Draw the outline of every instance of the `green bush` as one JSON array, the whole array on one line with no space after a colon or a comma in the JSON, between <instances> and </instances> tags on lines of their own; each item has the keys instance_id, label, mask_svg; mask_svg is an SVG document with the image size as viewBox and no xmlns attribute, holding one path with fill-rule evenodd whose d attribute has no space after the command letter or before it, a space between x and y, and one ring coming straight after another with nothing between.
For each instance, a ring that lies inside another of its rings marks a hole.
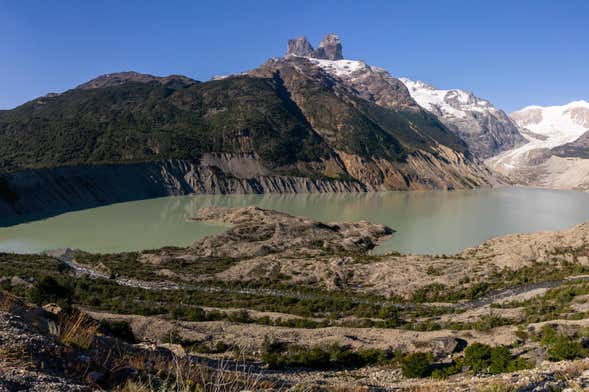
<instances>
[{"instance_id":1,"label":"green bush","mask_svg":"<svg viewBox=\"0 0 589 392\"><path fill-rule=\"evenodd\" d=\"M316 369L345 368L357 368L372 364L383 364L392 361L392 353L387 351L372 349L354 351L349 347L337 345L308 347L296 345L290 345L281 342L265 340L262 360L271 368L276 369L294 367L302 367Z\"/></svg>"},{"instance_id":2,"label":"green bush","mask_svg":"<svg viewBox=\"0 0 589 392\"><path fill-rule=\"evenodd\" d=\"M35 282L29 293L29 299L34 303L38 305L43 305L49 303L56 303L60 306L64 307L68 307L72 304L73 293L71 289L65 285L60 284L56 279L51 276L45 276Z\"/></svg>"},{"instance_id":3,"label":"green bush","mask_svg":"<svg viewBox=\"0 0 589 392\"><path fill-rule=\"evenodd\" d=\"M552 341L548 349L549 360L553 361L570 360L584 357L586 355L586 351L580 342L574 340L569 337L562 335L557 335Z\"/></svg>"},{"instance_id":4,"label":"green bush","mask_svg":"<svg viewBox=\"0 0 589 392\"><path fill-rule=\"evenodd\" d=\"M546 324L539 333L537 337L542 345L547 348L548 359L552 361L570 360L573 359L581 358L587 355L587 351L578 340L572 339L574 338L559 333L554 326Z\"/></svg>"},{"instance_id":5,"label":"green bush","mask_svg":"<svg viewBox=\"0 0 589 392\"><path fill-rule=\"evenodd\" d=\"M465 348L464 365L468 367L473 374L484 373L498 374L513 371L525 369L531 366L525 359L521 358L514 359L511 354L508 348L504 346L491 347L487 345L479 343L475 343Z\"/></svg>"},{"instance_id":6,"label":"green bush","mask_svg":"<svg viewBox=\"0 0 589 392\"><path fill-rule=\"evenodd\" d=\"M404 356L401 361L401 367L403 376L409 378L419 378L426 377L431 375L432 369L432 356L428 353L416 352Z\"/></svg>"},{"instance_id":7,"label":"green bush","mask_svg":"<svg viewBox=\"0 0 589 392\"><path fill-rule=\"evenodd\" d=\"M189 321L206 321L207 317L206 313L202 308L198 307L194 307L194 308L189 309L187 313L187 317Z\"/></svg>"},{"instance_id":8,"label":"green bush","mask_svg":"<svg viewBox=\"0 0 589 392\"><path fill-rule=\"evenodd\" d=\"M432 372L431 377L438 379L445 379L450 376L461 372L463 367L463 359L453 360L451 364L443 365L437 365L435 369Z\"/></svg>"},{"instance_id":9,"label":"green bush","mask_svg":"<svg viewBox=\"0 0 589 392\"><path fill-rule=\"evenodd\" d=\"M475 374L481 372L485 372L489 366L491 358L491 350L490 346L484 344L478 343L474 343L465 349L464 361L464 365L470 368L471 372Z\"/></svg>"},{"instance_id":10,"label":"green bush","mask_svg":"<svg viewBox=\"0 0 589 392\"><path fill-rule=\"evenodd\" d=\"M509 349L504 346L498 346L491 349L490 356L489 372L492 374L499 374L505 372L509 370L512 357Z\"/></svg>"}]
</instances>

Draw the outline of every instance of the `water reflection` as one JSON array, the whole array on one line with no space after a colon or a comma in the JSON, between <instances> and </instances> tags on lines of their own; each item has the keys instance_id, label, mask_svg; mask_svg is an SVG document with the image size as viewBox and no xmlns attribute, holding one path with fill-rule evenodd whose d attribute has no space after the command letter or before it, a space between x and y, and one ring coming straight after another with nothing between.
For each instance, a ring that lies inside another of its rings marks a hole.
<instances>
[{"instance_id":1,"label":"water reflection","mask_svg":"<svg viewBox=\"0 0 589 392\"><path fill-rule=\"evenodd\" d=\"M517 188L505 188L490 190L439 192L390 192L359 194L239 195L205 195L170 197L118 204L69 213L42 220L0 229L0 251L34 252L66 246L101 252L109 252L160 247L166 245L185 246L206 235L222 231L226 226L218 224L190 221L199 208L210 206L236 207L254 205L327 221L352 221L364 219L388 225L397 230L395 236L378 247L379 252L394 250L415 253L454 253L466 247L477 245L489 237L511 233L565 228L589 219L589 195L578 192Z\"/></svg>"}]
</instances>

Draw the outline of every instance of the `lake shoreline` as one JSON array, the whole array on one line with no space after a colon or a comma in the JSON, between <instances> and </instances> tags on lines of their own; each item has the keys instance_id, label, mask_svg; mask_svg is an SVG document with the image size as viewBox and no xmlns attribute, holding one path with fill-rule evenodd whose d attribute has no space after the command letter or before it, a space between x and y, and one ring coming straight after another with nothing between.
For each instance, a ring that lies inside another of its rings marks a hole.
<instances>
[{"instance_id":1,"label":"lake shoreline","mask_svg":"<svg viewBox=\"0 0 589 392\"><path fill-rule=\"evenodd\" d=\"M187 246L206 235L217 233L225 227L208 222L190 221L201 207L243 207L252 205L325 221L351 221L367 220L388 225L397 231L395 235L377 248L375 253L380 254L394 251L409 254L453 254L469 247L475 246L490 238L508 234L564 229L589 220L589 211L585 213L589 195L581 192L514 187L504 187L480 190L314 194L216 195L173 196L114 204L66 213L45 219L0 228L0 250L9 252L32 253L53 249L71 247L93 252L108 253L158 248L166 246Z\"/></svg>"}]
</instances>

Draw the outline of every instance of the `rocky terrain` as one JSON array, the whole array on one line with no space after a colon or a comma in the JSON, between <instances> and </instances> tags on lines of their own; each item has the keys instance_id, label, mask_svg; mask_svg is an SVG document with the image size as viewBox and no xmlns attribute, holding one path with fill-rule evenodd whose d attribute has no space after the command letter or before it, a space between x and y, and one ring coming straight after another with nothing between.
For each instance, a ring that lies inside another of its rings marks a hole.
<instances>
[{"instance_id":1,"label":"rocky terrain","mask_svg":"<svg viewBox=\"0 0 589 392\"><path fill-rule=\"evenodd\" d=\"M304 37L299 37L288 41L287 55L306 56L320 59L335 60L339 60L343 59L341 42L339 37L334 34L327 34L320 43L317 49L314 49L308 40Z\"/></svg>"},{"instance_id":2,"label":"rocky terrain","mask_svg":"<svg viewBox=\"0 0 589 392\"><path fill-rule=\"evenodd\" d=\"M195 242L192 246L107 255L96 255L74 250L58 251L43 255L0 255L0 288L45 306L44 310L2 291L0 303L0 385L36 390L89 390L97 387L135 390L148 376L157 382L178 382L178 377L161 378L164 373L183 374L193 365L201 379L205 373L213 385L222 372L236 389L255 384L254 390L394 390L496 390L500 391L583 390L588 385L589 310L585 304L589 293L589 227L586 223L564 231L513 235L492 239L476 247L451 256L373 255L367 253L379 240L395 233L389 228L367 222L347 223L324 223L253 207L230 209L206 208L195 219L220 221L231 226L226 231Z\"/></svg>"},{"instance_id":3,"label":"rocky terrain","mask_svg":"<svg viewBox=\"0 0 589 392\"><path fill-rule=\"evenodd\" d=\"M465 189L491 186L503 182L468 150L468 146L432 114L418 106L401 81L381 69L343 58L341 41L330 33L315 50L305 39L291 40L287 57L271 59L254 70L202 83L180 75L161 77L130 72L106 74L65 92L35 99L12 110L0 111L0 211L7 220L24 220L112 202L189 193L333 192L390 190ZM243 162L247 170L239 170L237 162Z\"/></svg>"},{"instance_id":4,"label":"rocky terrain","mask_svg":"<svg viewBox=\"0 0 589 392\"><path fill-rule=\"evenodd\" d=\"M5 292L0 292L0 391L86 391L109 390L123 391L150 390L167 390L181 388L194 388L196 384L205 388L209 385L226 390L241 390L256 387L259 381L241 370L232 369L228 366L216 368L213 360L206 364L187 358L181 346L172 344L140 344L128 341L130 334L117 336L110 328L125 324L110 324L96 320L77 310L65 310L53 303L41 308ZM182 370L182 381L177 375Z\"/></svg>"},{"instance_id":5,"label":"rocky terrain","mask_svg":"<svg viewBox=\"0 0 589 392\"><path fill-rule=\"evenodd\" d=\"M307 284L320 288L352 290L359 293L411 298L416 292L435 286L467 289L478 282L490 284L501 270L519 270L542 264L547 268L558 270L561 266L573 261L580 266L589 266L589 260L586 250L589 243L589 224L582 224L565 231L510 235L491 239L478 246L450 256L398 255L371 256L368 262L358 262L379 240L393 234L393 230L385 226L366 222L325 224L255 207L233 209L219 208L202 209L197 219L217 221L236 225L226 232L202 238L187 250L165 251L161 254L144 252L142 258L156 265L171 265L176 258L185 259L198 256L235 258L237 262L226 269L211 276L195 275L194 280L221 280L229 282L257 281L279 275L285 283ZM162 257L166 262L155 261Z\"/></svg>"},{"instance_id":6,"label":"rocky terrain","mask_svg":"<svg viewBox=\"0 0 589 392\"><path fill-rule=\"evenodd\" d=\"M201 220L227 223L236 226L217 236L210 236L196 242L192 247L198 255L221 257L246 257L263 256L274 253L280 253L290 249L303 249L317 246L330 252L365 252L375 247L377 241L393 233L392 229L382 225L374 224L364 221L353 223L328 224L320 223L308 218L301 218L282 213L251 207L235 209L216 208L212 207L202 209L197 219Z\"/></svg>"}]
</instances>

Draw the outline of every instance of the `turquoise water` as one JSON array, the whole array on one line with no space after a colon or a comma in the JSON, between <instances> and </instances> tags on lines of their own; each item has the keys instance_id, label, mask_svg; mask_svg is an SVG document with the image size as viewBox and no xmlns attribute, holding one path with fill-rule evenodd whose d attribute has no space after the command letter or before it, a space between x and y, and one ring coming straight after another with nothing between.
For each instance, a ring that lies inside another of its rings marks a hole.
<instances>
[{"instance_id":1,"label":"turquoise water","mask_svg":"<svg viewBox=\"0 0 589 392\"><path fill-rule=\"evenodd\" d=\"M327 221L354 221L363 219L388 225L397 231L395 235L377 248L377 252L396 251L418 253L450 254L478 244L491 237L504 234L568 228L580 222L589 221L589 194L579 192L521 188L501 188L492 190L411 192L389 192L358 194L241 195L216 196L210 195L176 196L117 204L63 214L51 218L8 227L0 228L0 250L25 253L67 247L73 247L95 252L114 252L157 248L167 245L185 246L206 235L222 231L226 226L219 224L190 221L199 208L207 206L225 206L234 207L254 205Z\"/></svg>"}]
</instances>

